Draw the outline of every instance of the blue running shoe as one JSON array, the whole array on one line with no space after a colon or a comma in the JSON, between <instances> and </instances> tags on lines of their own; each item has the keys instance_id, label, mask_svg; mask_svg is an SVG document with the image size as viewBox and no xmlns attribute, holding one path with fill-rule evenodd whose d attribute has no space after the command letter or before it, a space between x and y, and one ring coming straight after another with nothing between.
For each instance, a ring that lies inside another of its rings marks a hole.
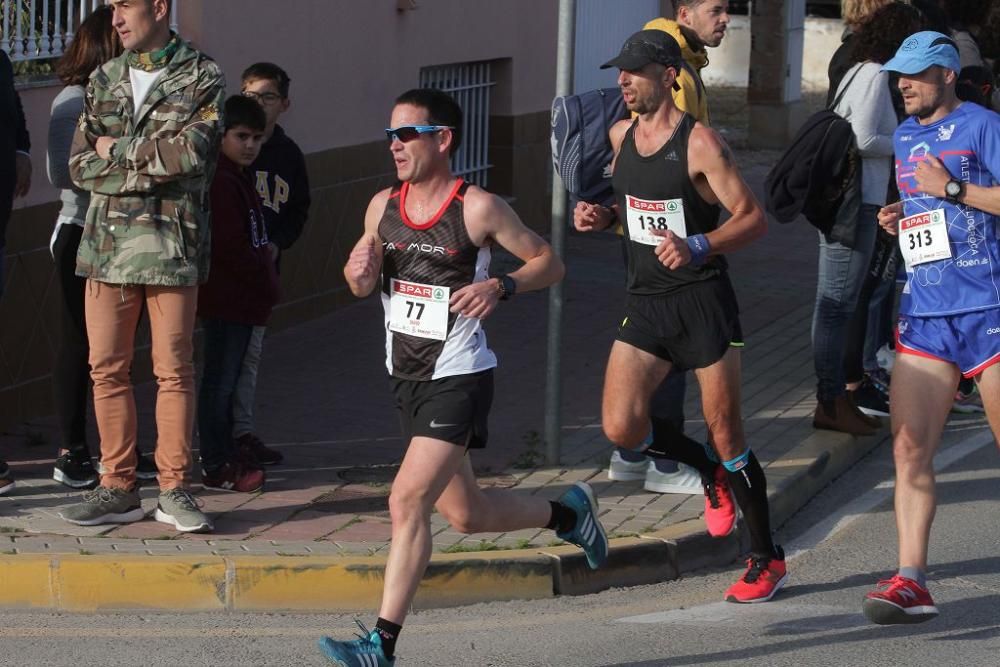
<instances>
[{"instance_id":1,"label":"blue running shoe","mask_svg":"<svg viewBox=\"0 0 1000 667\"><path fill-rule=\"evenodd\" d=\"M604 564L608 555L608 541L603 527L597 517L599 509L597 501L590 486L582 482L577 482L556 501L574 510L577 520L573 529L564 533L556 533L560 539L576 544L584 550L589 567L596 570Z\"/></svg>"},{"instance_id":2,"label":"blue running shoe","mask_svg":"<svg viewBox=\"0 0 1000 667\"><path fill-rule=\"evenodd\" d=\"M325 636L318 640L318 645L322 653L334 664L343 667L391 667L394 663L394 659L386 658L382 645L381 637L376 630L369 632L361 621L355 620L362 632L355 641L338 641Z\"/></svg>"}]
</instances>

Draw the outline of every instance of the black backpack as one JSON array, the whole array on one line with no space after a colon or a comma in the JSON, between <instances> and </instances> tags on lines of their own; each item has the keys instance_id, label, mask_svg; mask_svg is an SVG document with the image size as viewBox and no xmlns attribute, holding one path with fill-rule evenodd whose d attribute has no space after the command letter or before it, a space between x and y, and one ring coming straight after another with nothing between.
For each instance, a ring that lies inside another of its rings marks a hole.
<instances>
[{"instance_id":1,"label":"black backpack","mask_svg":"<svg viewBox=\"0 0 1000 667\"><path fill-rule=\"evenodd\" d=\"M857 216L860 204L861 162L856 143L856 138L849 122L833 111L836 107L860 70L860 65L844 86L830 107L810 116L796 134L787 150L768 174L765 181L765 209L780 223L790 223L800 214L832 240L853 248Z\"/></svg>"},{"instance_id":2,"label":"black backpack","mask_svg":"<svg viewBox=\"0 0 1000 667\"><path fill-rule=\"evenodd\" d=\"M613 151L609 136L610 129L616 122L629 117L619 88L605 88L574 95L556 97L552 103L551 135L552 161L555 169L562 179L565 189L578 200L608 205L613 199L611 180L611 166Z\"/></svg>"}]
</instances>

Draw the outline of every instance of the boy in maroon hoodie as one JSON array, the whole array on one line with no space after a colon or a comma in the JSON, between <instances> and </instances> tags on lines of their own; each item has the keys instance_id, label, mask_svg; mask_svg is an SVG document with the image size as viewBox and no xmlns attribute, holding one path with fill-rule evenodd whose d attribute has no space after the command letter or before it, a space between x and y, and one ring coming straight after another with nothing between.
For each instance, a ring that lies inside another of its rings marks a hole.
<instances>
[{"instance_id":1,"label":"boy in maroon hoodie","mask_svg":"<svg viewBox=\"0 0 1000 667\"><path fill-rule=\"evenodd\" d=\"M238 492L256 492L263 488L265 473L255 464L238 455L232 439L232 400L242 363L254 326L264 324L278 300L279 286L277 273L269 251L267 234L258 196L246 169L259 155L266 124L265 113L254 100L234 95L225 102L225 128L217 170L211 187L212 227L210 278L199 290L198 309L204 332L204 366L198 398L198 420L204 488Z\"/></svg>"}]
</instances>

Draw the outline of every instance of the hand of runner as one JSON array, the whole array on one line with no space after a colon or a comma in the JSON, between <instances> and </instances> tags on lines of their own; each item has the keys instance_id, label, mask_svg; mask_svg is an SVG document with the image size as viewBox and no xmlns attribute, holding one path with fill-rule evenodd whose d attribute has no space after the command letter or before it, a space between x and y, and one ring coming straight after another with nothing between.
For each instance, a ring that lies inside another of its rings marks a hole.
<instances>
[{"instance_id":1,"label":"hand of runner","mask_svg":"<svg viewBox=\"0 0 1000 667\"><path fill-rule=\"evenodd\" d=\"M486 319L495 309L499 299L499 294L492 279L471 284L454 292L450 299L450 311L471 318Z\"/></svg>"},{"instance_id":2,"label":"hand of runner","mask_svg":"<svg viewBox=\"0 0 1000 667\"><path fill-rule=\"evenodd\" d=\"M691 262L691 254L690 249L685 239L676 235L671 230L651 230L651 234L663 238L663 241L655 247L654 251L661 263L668 269L675 270Z\"/></svg>"},{"instance_id":3,"label":"hand of runner","mask_svg":"<svg viewBox=\"0 0 1000 667\"><path fill-rule=\"evenodd\" d=\"M597 204L593 204L585 202L578 202L574 210L573 218L574 226L577 230L582 232L599 231L606 229L611 225L613 218L611 214L611 209Z\"/></svg>"},{"instance_id":4,"label":"hand of runner","mask_svg":"<svg viewBox=\"0 0 1000 667\"><path fill-rule=\"evenodd\" d=\"M894 236L898 235L898 231L899 221L902 216L903 210L903 206L902 202L895 202L880 209L877 215L879 225L888 233Z\"/></svg>"},{"instance_id":5,"label":"hand of runner","mask_svg":"<svg viewBox=\"0 0 1000 667\"><path fill-rule=\"evenodd\" d=\"M924 160L919 163L915 171L915 178L921 191L932 196L944 198L946 194L945 187L948 181L952 180L952 177L941 161L929 153L927 153Z\"/></svg>"},{"instance_id":6,"label":"hand of runner","mask_svg":"<svg viewBox=\"0 0 1000 667\"><path fill-rule=\"evenodd\" d=\"M355 282L360 283L373 279L377 269L377 264L375 246L377 239L374 234L368 234L355 246L350 255L347 263L346 272L349 279Z\"/></svg>"}]
</instances>

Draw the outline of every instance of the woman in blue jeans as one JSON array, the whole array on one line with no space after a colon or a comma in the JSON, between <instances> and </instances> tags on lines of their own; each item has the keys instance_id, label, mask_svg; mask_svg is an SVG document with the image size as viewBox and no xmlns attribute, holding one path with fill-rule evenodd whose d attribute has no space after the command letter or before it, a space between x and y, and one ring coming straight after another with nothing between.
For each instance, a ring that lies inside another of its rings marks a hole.
<instances>
[{"instance_id":1,"label":"woman in blue jeans","mask_svg":"<svg viewBox=\"0 0 1000 667\"><path fill-rule=\"evenodd\" d=\"M880 207L884 206L892 172L893 138L897 120L891 97L889 75L881 70L881 64L890 59L905 37L922 28L920 15L907 5L893 3L878 10L857 32L852 40L854 66L844 75L838 88L834 111L850 123L855 135L861 163L861 204L858 210L853 244L849 246L820 233L817 294L812 327L815 372L817 376L817 405L813 422L815 427L860 435L870 435L878 429L878 419L861 413L846 388L844 354L850 321L855 312L871 261L878 227L876 216ZM851 214L845 207L841 214Z\"/></svg>"}]
</instances>

